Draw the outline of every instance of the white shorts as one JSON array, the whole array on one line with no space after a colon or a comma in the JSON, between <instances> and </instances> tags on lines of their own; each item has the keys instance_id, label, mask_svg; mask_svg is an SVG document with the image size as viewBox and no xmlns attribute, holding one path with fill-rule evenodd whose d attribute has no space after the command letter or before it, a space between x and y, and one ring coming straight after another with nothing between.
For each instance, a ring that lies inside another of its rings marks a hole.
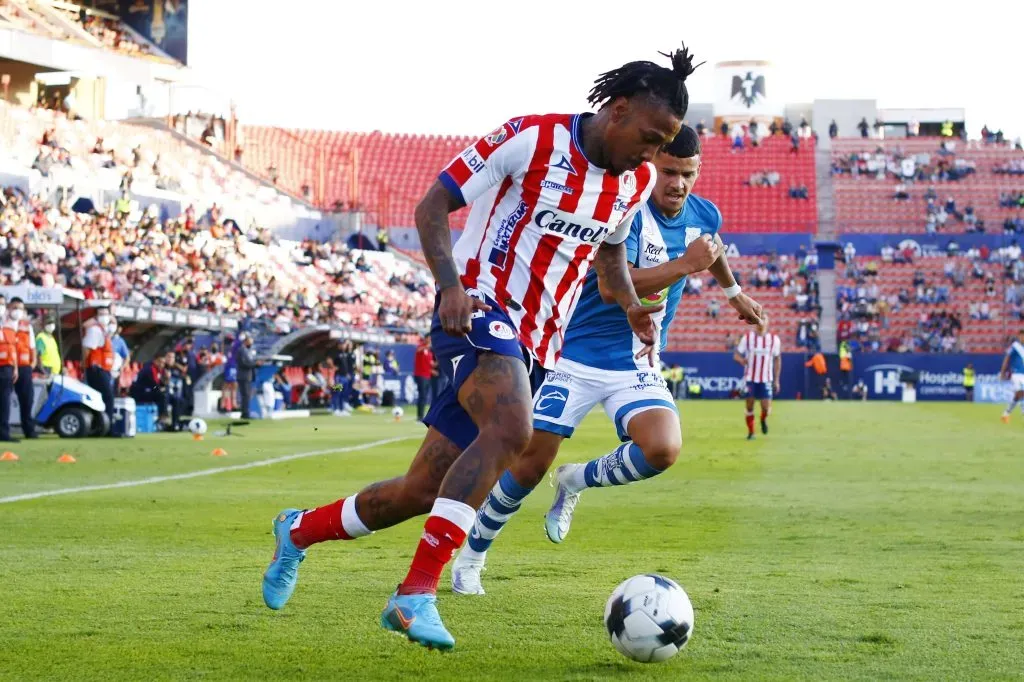
<instances>
[{"instance_id":1,"label":"white shorts","mask_svg":"<svg viewBox=\"0 0 1024 682\"><path fill-rule=\"evenodd\" d=\"M620 440L629 441L627 431L629 422L633 416L649 409L668 409L678 412L673 398L660 374L660 366L644 370L613 371L594 368L562 358L547 375L534 400L534 428L571 438L576 427L597 403L602 403L606 413L613 422Z\"/></svg>"},{"instance_id":2,"label":"white shorts","mask_svg":"<svg viewBox=\"0 0 1024 682\"><path fill-rule=\"evenodd\" d=\"M1011 381L1014 393L1024 391L1024 374L1020 373L1015 373L1011 375Z\"/></svg>"}]
</instances>

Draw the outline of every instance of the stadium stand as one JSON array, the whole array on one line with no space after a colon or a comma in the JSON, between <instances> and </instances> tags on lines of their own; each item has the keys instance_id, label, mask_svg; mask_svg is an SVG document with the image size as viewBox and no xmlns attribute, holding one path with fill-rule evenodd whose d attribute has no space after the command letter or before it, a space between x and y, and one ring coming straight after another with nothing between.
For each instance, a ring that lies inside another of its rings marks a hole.
<instances>
[{"instance_id":1,"label":"stadium stand","mask_svg":"<svg viewBox=\"0 0 1024 682\"><path fill-rule=\"evenodd\" d=\"M266 175L271 167L278 175L277 183L293 192L301 193L303 186L313 187L322 207L359 205L381 225L412 227L414 206L445 165L476 138L464 137L296 130L253 126L241 126L242 161L255 172ZM710 137L705 140L703 160L705 171L697 191L720 205L725 218L725 229L742 232L816 232L814 140L806 140L799 153L791 153L789 139L778 136L764 140L759 147L734 151L728 138ZM754 173L776 172L781 180L773 187L752 187L747 184ZM787 192L792 185L808 188L808 199L791 199ZM465 215L455 215L452 224L455 229L463 228Z\"/></svg>"},{"instance_id":2,"label":"stadium stand","mask_svg":"<svg viewBox=\"0 0 1024 682\"><path fill-rule=\"evenodd\" d=\"M799 338L801 323L808 326L818 318L818 307L814 258L772 257L745 256L730 259L730 265L746 292L762 304L769 315L773 331L778 334L786 351L801 347L814 347L814 338ZM677 323L670 329L669 350L719 352L732 349L746 325L739 321L712 277L704 276L689 279L677 313Z\"/></svg>"},{"instance_id":3,"label":"stadium stand","mask_svg":"<svg viewBox=\"0 0 1024 682\"><path fill-rule=\"evenodd\" d=\"M948 141L934 136L891 140L840 138L833 140L832 165L837 226L840 232L855 233L960 233L970 231L992 232L1004 229L1005 222L1020 217L1020 208L1007 205L1006 195L1018 196L1024 188L1024 177L1020 174L1024 160L1024 153L1007 145L976 142ZM951 198L957 210L951 215L945 208ZM929 209L929 194L935 208ZM973 218L965 210L970 205Z\"/></svg>"},{"instance_id":4,"label":"stadium stand","mask_svg":"<svg viewBox=\"0 0 1024 682\"><path fill-rule=\"evenodd\" d=\"M895 255L896 263L890 257L858 256L838 270L841 276L837 293L840 340L853 340L864 350L911 352L1001 352L1005 347L1007 338L1016 332L1021 320L1021 302L1024 298L1024 263L1020 259L1020 246L1013 244L991 252L986 248L942 256L915 257L909 251Z\"/></svg>"},{"instance_id":5,"label":"stadium stand","mask_svg":"<svg viewBox=\"0 0 1024 682\"><path fill-rule=\"evenodd\" d=\"M0 0L0 25L35 34L50 39L112 51L125 56L149 59L171 64L177 63L115 16L92 8L80 7L68 3L19 0Z\"/></svg>"}]
</instances>

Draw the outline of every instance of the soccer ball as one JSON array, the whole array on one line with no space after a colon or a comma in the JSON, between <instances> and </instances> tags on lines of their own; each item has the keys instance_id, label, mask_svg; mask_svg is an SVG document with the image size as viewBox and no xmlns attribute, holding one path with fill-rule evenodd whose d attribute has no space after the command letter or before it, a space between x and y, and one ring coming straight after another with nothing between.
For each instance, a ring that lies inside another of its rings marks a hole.
<instances>
[{"instance_id":1,"label":"soccer ball","mask_svg":"<svg viewBox=\"0 0 1024 682\"><path fill-rule=\"evenodd\" d=\"M197 435L204 435L207 431L207 423L202 418L194 417L189 421L188 426L189 431Z\"/></svg>"},{"instance_id":2,"label":"soccer ball","mask_svg":"<svg viewBox=\"0 0 1024 682\"><path fill-rule=\"evenodd\" d=\"M671 658L685 646L691 636L694 624L694 612L688 594L673 580L654 574L645 574L632 577L623 582L614 590L605 607L604 621L613 646L625 656L639 662L659 662Z\"/></svg>"},{"instance_id":3,"label":"soccer ball","mask_svg":"<svg viewBox=\"0 0 1024 682\"><path fill-rule=\"evenodd\" d=\"M395 419L398 420L404 415L404 409L399 406L395 406L392 411L392 414Z\"/></svg>"}]
</instances>

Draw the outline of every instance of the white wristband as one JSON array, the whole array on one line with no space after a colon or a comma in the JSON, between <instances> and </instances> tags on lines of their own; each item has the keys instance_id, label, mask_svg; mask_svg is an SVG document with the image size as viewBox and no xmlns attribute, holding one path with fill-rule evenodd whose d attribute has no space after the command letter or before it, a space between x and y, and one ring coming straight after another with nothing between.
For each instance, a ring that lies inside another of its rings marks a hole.
<instances>
[{"instance_id":1,"label":"white wristband","mask_svg":"<svg viewBox=\"0 0 1024 682\"><path fill-rule=\"evenodd\" d=\"M730 287L721 288L727 299L732 299L739 295L742 291L740 285L736 284Z\"/></svg>"}]
</instances>

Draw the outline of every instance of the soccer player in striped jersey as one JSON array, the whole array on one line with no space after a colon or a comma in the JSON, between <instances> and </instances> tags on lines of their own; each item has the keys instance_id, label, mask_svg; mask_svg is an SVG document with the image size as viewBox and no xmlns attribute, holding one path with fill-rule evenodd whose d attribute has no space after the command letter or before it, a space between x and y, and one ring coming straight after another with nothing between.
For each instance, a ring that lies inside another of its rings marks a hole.
<instances>
[{"instance_id":1,"label":"soccer player in striped jersey","mask_svg":"<svg viewBox=\"0 0 1024 682\"><path fill-rule=\"evenodd\" d=\"M600 108L596 114L523 116L511 119L455 157L416 208L416 221L424 254L439 287L430 337L438 362L450 382L423 420L430 428L406 475L370 485L357 494L311 510L285 509L274 519L275 557L263 577L263 596L269 608L282 608L295 588L298 567L310 546L321 541L357 538L429 512L408 573L381 613L381 625L427 647L447 649L455 645L436 608L436 588L443 568L465 539L480 506L501 473L526 449L532 434L532 385L529 368L552 367L562 348L564 334L591 262L605 290L640 341L637 357L651 358L657 331L651 317L663 308L642 306L630 279L624 245L633 216L651 194L656 173L650 161L678 132L689 102L684 81L694 69L686 48L671 54L671 69L646 61L629 63L599 76L588 99ZM448 214L471 204L465 231L453 249Z\"/></svg>"},{"instance_id":2,"label":"soccer player in striped jersey","mask_svg":"<svg viewBox=\"0 0 1024 682\"><path fill-rule=\"evenodd\" d=\"M550 540L560 544L568 533L576 505L584 489L625 484L659 475L674 463L682 446L678 411L658 368L639 358L645 345L632 334L621 309L606 302L608 297L600 280L590 275L584 284L581 303L568 326L564 351L537 394L534 404L534 436L525 454L502 475L479 511L469 539L452 568L453 591L460 594L484 594L480 578L490 544L551 466L562 443L594 406L600 402L614 423L621 446L586 463L559 466L555 500L546 517L545 529ZM633 222L626 245L631 277L638 294L652 304L666 307L654 315L659 329L659 347L664 347L688 275L709 269L741 318L751 323L760 322L761 307L737 287L717 235L723 218L714 203L691 193L700 171L700 141L694 130L684 126L672 143L661 150L654 160L658 175L653 195Z\"/></svg>"},{"instance_id":3,"label":"soccer player in striped jersey","mask_svg":"<svg viewBox=\"0 0 1024 682\"><path fill-rule=\"evenodd\" d=\"M762 433L767 434L769 430L767 421L770 414L773 395L779 391L779 379L781 372L781 342L779 336L768 332L768 320L766 315L756 331L749 331L740 338L734 354L734 359L745 367L744 376L746 383L746 409L745 418L748 430L747 440L754 440L754 408L755 400L759 400L761 405L760 424Z\"/></svg>"}]
</instances>

